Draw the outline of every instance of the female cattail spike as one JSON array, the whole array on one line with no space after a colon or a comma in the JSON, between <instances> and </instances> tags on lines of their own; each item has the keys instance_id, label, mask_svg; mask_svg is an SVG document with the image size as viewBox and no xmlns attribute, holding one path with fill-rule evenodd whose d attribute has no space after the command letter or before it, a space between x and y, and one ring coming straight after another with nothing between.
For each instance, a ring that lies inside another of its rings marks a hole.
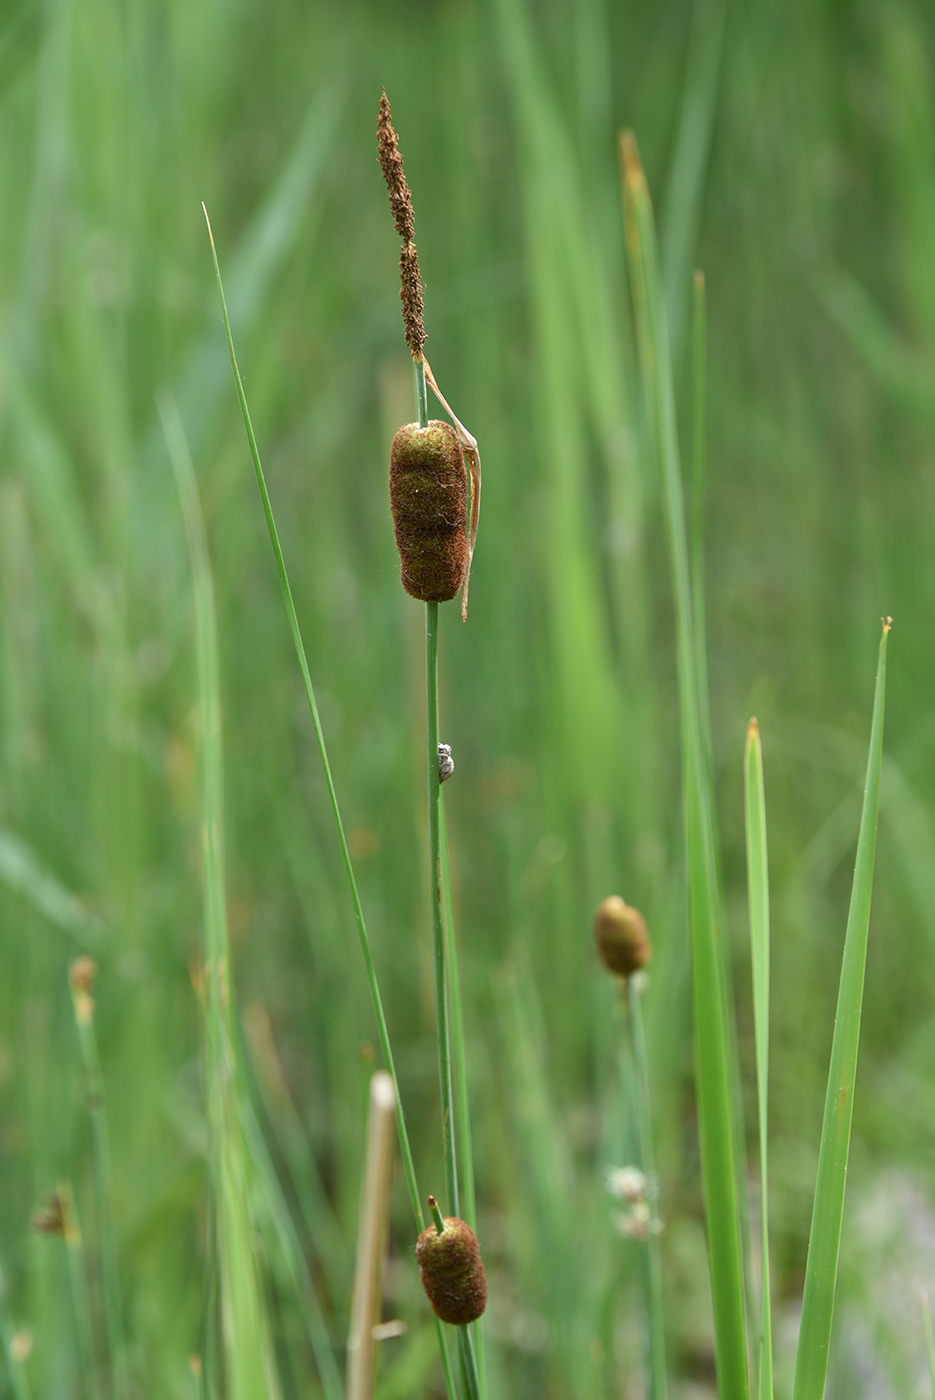
<instances>
[{"instance_id":1,"label":"female cattail spike","mask_svg":"<svg viewBox=\"0 0 935 1400\"><path fill-rule=\"evenodd\" d=\"M431 420L425 429L413 422L397 430L391 449L390 474L390 497L403 586L410 595L423 601L440 602L453 598L461 587L468 561L467 514L467 477L462 449L454 428L440 420Z\"/></svg>"},{"instance_id":2,"label":"female cattail spike","mask_svg":"<svg viewBox=\"0 0 935 1400\"><path fill-rule=\"evenodd\" d=\"M442 1321L455 1325L465 1325L478 1319L485 1310L487 1299L487 1283L477 1238L468 1224L457 1217L444 1217L442 1231L433 1223L420 1234L416 1247L416 1253L423 1287L434 1311Z\"/></svg>"},{"instance_id":3,"label":"female cattail spike","mask_svg":"<svg viewBox=\"0 0 935 1400\"><path fill-rule=\"evenodd\" d=\"M599 955L606 968L615 975L625 978L646 967L651 957L651 946L645 922L641 913L618 896L609 896L599 905L594 921L595 936Z\"/></svg>"}]
</instances>

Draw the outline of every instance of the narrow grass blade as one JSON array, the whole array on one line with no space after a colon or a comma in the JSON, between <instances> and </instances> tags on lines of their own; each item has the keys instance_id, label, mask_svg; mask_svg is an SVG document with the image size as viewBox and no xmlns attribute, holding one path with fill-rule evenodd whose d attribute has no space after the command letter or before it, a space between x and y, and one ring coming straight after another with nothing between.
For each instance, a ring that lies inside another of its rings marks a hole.
<instances>
[{"instance_id":1,"label":"narrow grass blade","mask_svg":"<svg viewBox=\"0 0 935 1400\"><path fill-rule=\"evenodd\" d=\"M757 721L753 717L748 726L744 760L747 869L756 1053L760 1166L761 1264L760 1326L757 1394L759 1400L773 1400L771 1306L769 1276L767 1161L770 942L767 837L762 749Z\"/></svg>"},{"instance_id":2,"label":"narrow grass blade","mask_svg":"<svg viewBox=\"0 0 935 1400\"><path fill-rule=\"evenodd\" d=\"M394 1083L397 1132L410 1201L417 1228L421 1232L425 1223L386 1019L361 903L332 775L313 685L267 487L236 355L216 250L207 210L203 207L207 226L231 365L286 611L314 728L356 923L384 1064ZM448 1396L454 1400L456 1391L452 1367L440 1321L435 1321Z\"/></svg>"},{"instance_id":3,"label":"narrow grass blade","mask_svg":"<svg viewBox=\"0 0 935 1400\"><path fill-rule=\"evenodd\" d=\"M216 622L214 594L194 471L175 402L164 398L159 407L179 495L193 575L198 685L201 714L201 816L202 820L204 952L202 987L207 1049L206 1086L217 1237L225 1383L232 1400L250 1400L261 1394L275 1400L279 1387L256 1260L249 1206L249 1165L237 1100L238 1058L233 1026L232 990L225 890L223 815L223 767Z\"/></svg>"},{"instance_id":4,"label":"narrow grass blade","mask_svg":"<svg viewBox=\"0 0 935 1400\"><path fill-rule=\"evenodd\" d=\"M825 1389L842 1224L853 1107L871 901L881 776L887 642L891 620L886 618L880 643L867 771L834 1028L805 1279L802 1316L796 1359L793 1400L821 1400Z\"/></svg>"},{"instance_id":5,"label":"narrow grass blade","mask_svg":"<svg viewBox=\"0 0 935 1400\"><path fill-rule=\"evenodd\" d=\"M727 5L721 0L698 0L692 7L692 29L688 52L677 134L664 206L666 213L661 234L661 259L664 282L666 312L672 350L678 361L688 299L689 281L703 200L717 98Z\"/></svg>"},{"instance_id":6,"label":"narrow grass blade","mask_svg":"<svg viewBox=\"0 0 935 1400\"><path fill-rule=\"evenodd\" d=\"M713 1301L718 1384L722 1400L744 1400L749 1394L737 1159L739 1141L732 1071L731 1027L711 820L712 805L697 670L689 568L672 374L651 203L634 137L626 132L621 136L625 229L630 262L637 333L650 429L660 468L676 613L678 674L686 821L695 1048L702 1172Z\"/></svg>"}]
</instances>

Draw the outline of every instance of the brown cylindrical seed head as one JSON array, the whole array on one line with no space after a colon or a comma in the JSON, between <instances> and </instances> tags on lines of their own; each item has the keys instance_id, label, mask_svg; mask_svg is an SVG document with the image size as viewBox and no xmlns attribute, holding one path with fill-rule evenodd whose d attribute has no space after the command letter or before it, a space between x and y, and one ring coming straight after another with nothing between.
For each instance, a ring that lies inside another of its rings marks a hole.
<instances>
[{"instance_id":1,"label":"brown cylindrical seed head","mask_svg":"<svg viewBox=\"0 0 935 1400\"><path fill-rule=\"evenodd\" d=\"M487 1283L477 1238L468 1224L457 1217L445 1217L445 1231L439 1232L434 1224L422 1231L417 1242L416 1251L423 1287L434 1311L442 1321L455 1325L465 1325L478 1319L485 1310L487 1299Z\"/></svg>"},{"instance_id":2,"label":"brown cylindrical seed head","mask_svg":"<svg viewBox=\"0 0 935 1400\"><path fill-rule=\"evenodd\" d=\"M610 896L601 903L595 916L594 925L597 948L602 961L609 971L618 976L626 978L647 965L651 956L651 946L645 922L641 913L618 896Z\"/></svg>"},{"instance_id":3,"label":"brown cylindrical seed head","mask_svg":"<svg viewBox=\"0 0 935 1400\"><path fill-rule=\"evenodd\" d=\"M467 515L467 478L462 448L453 427L441 420L432 420L424 430L416 422L400 427L392 442L390 468L390 497L403 586L410 595L424 601L442 602L453 598L460 589L468 559L466 531Z\"/></svg>"}]
</instances>

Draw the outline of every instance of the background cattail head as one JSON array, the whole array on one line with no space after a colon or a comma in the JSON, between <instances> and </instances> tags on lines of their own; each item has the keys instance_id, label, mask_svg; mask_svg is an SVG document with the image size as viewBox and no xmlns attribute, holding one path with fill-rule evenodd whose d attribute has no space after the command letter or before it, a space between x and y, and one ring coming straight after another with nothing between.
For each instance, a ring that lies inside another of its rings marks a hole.
<instances>
[{"instance_id":1,"label":"background cattail head","mask_svg":"<svg viewBox=\"0 0 935 1400\"><path fill-rule=\"evenodd\" d=\"M467 530L467 474L461 445L452 426L440 420L432 420L424 430L416 422L405 425L396 432L391 449L390 474L390 497L403 586L410 595L421 600L439 602L453 598L460 589L468 561Z\"/></svg>"},{"instance_id":2,"label":"background cattail head","mask_svg":"<svg viewBox=\"0 0 935 1400\"><path fill-rule=\"evenodd\" d=\"M415 1248L423 1287L434 1311L442 1321L456 1325L465 1325L478 1319L485 1310L487 1299L487 1282L477 1239L469 1224L456 1217L446 1217L441 1233L433 1223L420 1234Z\"/></svg>"},{"instance_id":3,"label":"background cattail head","mask_svg":"<svg viewBox=\"0 0 935 1400\"><path fill-rule=\"evenodd\" d=\"M628 905L618 896L609 896L599 905L594 921L595 938L600 958L609 971L618 976L627 978L647 965L651 956L651 946L644 918L638 910Z\"/></svg>"}]
</instances>

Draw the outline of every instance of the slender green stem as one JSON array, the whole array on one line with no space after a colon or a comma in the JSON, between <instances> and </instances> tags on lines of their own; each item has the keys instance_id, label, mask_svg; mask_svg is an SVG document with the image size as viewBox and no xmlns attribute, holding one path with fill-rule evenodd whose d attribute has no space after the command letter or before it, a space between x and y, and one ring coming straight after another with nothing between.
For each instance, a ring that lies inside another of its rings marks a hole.
<instances>
[{"instance_id":1,"label":"slender green stem","mask_svg":"<svg viewBox=\"0 0 935 1400\"><path fill-rule=\"evenodd\" d=\"M207 213L205 209L214 267L217 279L228 348L237 391L290 628L315 732L353 909L384 1063L394 1082L397 1130L411 1205L418 1230L424 1229L424 1219L387 1025L363 912L341 816L316 700L284 560L236 356L213 235Z\"/></svg>"},{"instance_id":2,"label":"slender green stem","mask_svg":"<svg viewBox=\"0 0 935 1400\"><path fill-rule=\"evenodd\" d=\"M757 721L751 718L748 728L744 763L745 785L745 808L749 904L759 1120L761 1277L758 1385L758 1400L773 1400L771 1307L769 1277L767 1153L768 1149L769 969L770 934L766 812L761 745Z\"/></svg>"},{"instance_id":3,"label":"slender green stem","mask_svg":"<svg viewBox=\"0 0 935 1400\"><path fill-rule=\"evenodd\" d=\"M129 1377L126 1346L122 1316L122 1299L113 1211L112 1178L103 1078L89 997L74 996L75 1016L85 1076L86 1096L91 1125L95 1196L105 1317L113 1374L114 1393L118 1400L126 1400L129 1394Z\"/></svg>"},{"instance_id":4,"label":"slender green stem","mask_svg":"<svg viewBox=\"0 0 935 1400\"><path fill-rule=\"evenodd\" d=\"M476 1229L476 1197L470 1121L470 1106L462 1004L451 885L444 800L440 797L439 815L441 871L444 909L445 944L450 1002L450 1025L453 1075L456 1089L455 1102L463 1218Z\"/></svg>"},{"instance_id":5,"label":"slender green stem","mask_svg":"<svg viewBox=\"0 0 935 1400\"><path fill-rule=\"evenodd\" d=\"M460 1361L466 1400L480 1400L480 1385L472 1329L468 1326L459 1326L457 1330Z\"/></svg>"},{"instance_id":6,"label":"slender green stem","mask_svg":"<svg viewBox=\"0 0 935 1400\"><path fill-rule=\"evenodd\" d=\"M444 927L442 905L440 836L440 788L438 758L438 602L427 602L426 607L426 707L429 846L437 1047L444 1164L449 1214L460 1215L450 1044Z\"/></svg>"},{"instance_id":7,"label":"slender green stem","mask_svg":"<svg viewBox=\"0 0 935 1400\"><path fill-rule=\"evenodd\" d=\"M428 1198L428 1202L432 1219L438 1233L444 1233L445 1227L444 1219L436 1198L430 1195Z\"/></svg>"},{"instance_id":8,"label":"slender green stem","mask_svg":"<svg viewBox=\"0 0 935 1400\"><path fill-rule=\"evenodd\" d=\"M643 975L638 973L627 979L626 987L636 1082L636 1121L641 1163L646 1182L646 1195L649 1214L644 1262L648 1313L648 1345L651 1400L667 1400L665 1331L661 1252L658 1230L658 1183L655 1170L648 1058L642 1008Z\"/></svg>"},{"instance_id":9,"label":"slender green stem","mask_svg":"<svg viewBox=\"0 0 935 1400\"><path fill-rule=\"evenodd\" d=\"M429 421L426 379L423 359L419 359L414 361L418 418L420 428L426 428Z\"/></svg>"},{"instance_id":10,"label":"slender green stem","mask_svg":"<svg viewBox=\"0 0 935 1400\"><path fill-rule=\"evenodd\" d=\"M443 795L440 804L440 831L442 874L449 990L450 994L452 1050L463 1218L476 1229L477 1215L469 1088L457 945L450 871L445 805ZM481 1400L486 1400L487 1389L483 1324L479 1321L471 1325L476 1357Z\"/></svg>"}]
</instances>

